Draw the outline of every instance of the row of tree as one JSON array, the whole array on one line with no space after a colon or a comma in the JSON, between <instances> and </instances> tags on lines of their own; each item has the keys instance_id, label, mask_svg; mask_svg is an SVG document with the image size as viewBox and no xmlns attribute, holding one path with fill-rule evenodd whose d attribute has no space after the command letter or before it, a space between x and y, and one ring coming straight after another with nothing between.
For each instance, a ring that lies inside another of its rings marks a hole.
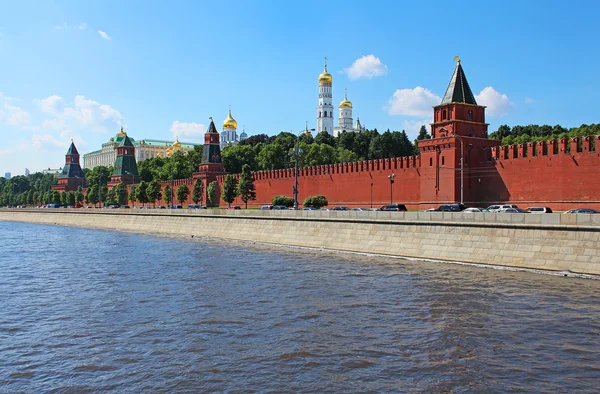
<instances>
[{"instance_id":1,"label":"row of tree","mask_svg":"<svg viewBox=\"0 0 600 394\"><path fill-rule=\"evenodd\" d=\"M538 142L554 140L565 138L582 137L589 136L600 135L600 124L582 124L581 126L568 129L558 125L553 126L547 125L538 125L516 126L511 127L507 125L502 125L494 132L490 133L490 139L494 139L501 140L503 145L521 144L531 142Z\"/></svg>"}]
</instances>

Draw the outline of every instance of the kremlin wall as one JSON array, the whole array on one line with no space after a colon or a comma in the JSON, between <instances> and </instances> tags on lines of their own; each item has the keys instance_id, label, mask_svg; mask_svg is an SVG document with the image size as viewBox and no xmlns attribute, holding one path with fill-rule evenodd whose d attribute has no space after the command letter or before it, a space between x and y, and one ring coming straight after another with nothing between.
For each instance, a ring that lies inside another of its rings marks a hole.
<instances>
[{"instance_id":1,"label":"kremlin wall","mask_svg":"<svg viewBox=\"0 0 600 394\"><path fill-rule=\"evenodd\" d=\"M432 139L419 141L420 156L415 156L315 166L298 169L299 204L308 196L323 195L329 200L329 206L376 207L392 202L406 204L409 209L428 209L443 204L463 201L468 206L487 206L498 203L514 203L524 208L528 206L548 206L555 210L565 210L577 207L600 208L600 153L595 149L599 146L600 136L509 146L500 146L500 141L489 139L484 106L478 105L468 83L459 59L441 104L433 108L433 122L431 126ZM196 179L203 180L205 194L210 182L218 181L218 194L226 176L221 159L220 147L222 140L212 120L205 136L202 162L193 178L174 180L174 188L184 184L191 190ZM249 202L248 207L257 207L271 203L272 198L277 195L293 196L295 169L281 169L253 173L257 199ZM325 69L319 78L321 96L318 112L318 128L327 131L332 129L331 80ZM129 186L138 182L137 171L128 159L129 168L115 165L115 175L111 185L125 179ZM135 147L130 143L120 149L132 158L135 154ZM67 165L77 161L67 153ZM243 205L239 197L232 205ZM116 163L126 159L117 157ZM162 182L163 187L172 182ZM228 206L222 200L220 206Z\"/></svg>"}]
</instances>

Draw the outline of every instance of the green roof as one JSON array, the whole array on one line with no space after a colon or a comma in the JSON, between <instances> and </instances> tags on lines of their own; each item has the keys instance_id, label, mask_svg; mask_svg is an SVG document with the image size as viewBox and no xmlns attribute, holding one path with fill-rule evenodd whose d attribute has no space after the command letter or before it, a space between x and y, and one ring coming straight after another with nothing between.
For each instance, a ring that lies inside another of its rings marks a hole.
<instances>
[{"instance_id":1,"label":"green roof","mask_svg":"<svg viewBox=\"0 0 600 394\"><path fill-rule=\"evenodd\" d=\"M124 136L122 140L119 145L121 147L134 147L134 146L131 140L128 136Z\"/></svg>"},{"instance_id":2,"label":"green roof","mask_svg":"<svg viewBox=\"0 0 600 394\"><path fill-rule=\"evenodd\" d=\"M453 103L464 103L477 105L476 101L468 83L460 62L459 61L453 74L445 94L441 103L441 105Z\"/></svg>"},{"instance_id":3,"label":"green roof","mask_svg":"<svg viewBox=\"0 0 600 394\"><path fill-rule=\"evenodd\" d=\"M71 142L71 144L66 154L67 155L79 155L79 154L73 142Z\"/></svg>"}]
</instances>

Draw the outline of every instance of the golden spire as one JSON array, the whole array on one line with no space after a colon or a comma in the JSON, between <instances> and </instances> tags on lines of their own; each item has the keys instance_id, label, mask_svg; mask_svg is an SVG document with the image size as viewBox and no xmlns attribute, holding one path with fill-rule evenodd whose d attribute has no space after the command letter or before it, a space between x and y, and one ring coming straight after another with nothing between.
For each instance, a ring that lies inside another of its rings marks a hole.
<instances>
[{"instance_id":1,"label":"golden spire","mask_svg":"<svg viewBox=\"0 0 600 394\"><path fill-rule=\"evenodd\" d=\"M122 125L120 131L117 135L117 137L125 137L127 134L128 133L124 132L124 129Z\"/></svg>"},{"instance_id":2,"label":"golden spire","mask_svg":"<svg viewBox=\"0 0 600 394\"><path fill-rule=\"evenodd\" d=\"M347 98L347 89L345 89L344 101L340 102L340 107L347 107L352 108L352 104Z\"/></svg>"},{"instance_id":3,"label":"golden spire","mask_svg":"<svg viewBox=\"0 0 600 394\"><path fill-rule=\"evenodd\" d=\"M319 76L319 82L322 83L331 83L333 78L332 79L332 75L327 71L327 57L325 57L324 60L324 70Z\"/></svg>"},{"instance_id":4,"label":"golden spire","mask_svg":"<svg viewBox=\"0 0 600 394\"><path fill-rule=\"evenodd\" d=\"M459 63L461 62L460 58L457 54L457 56L455 56L453 60L458 62Z\"/></svg>"}]
</instances>

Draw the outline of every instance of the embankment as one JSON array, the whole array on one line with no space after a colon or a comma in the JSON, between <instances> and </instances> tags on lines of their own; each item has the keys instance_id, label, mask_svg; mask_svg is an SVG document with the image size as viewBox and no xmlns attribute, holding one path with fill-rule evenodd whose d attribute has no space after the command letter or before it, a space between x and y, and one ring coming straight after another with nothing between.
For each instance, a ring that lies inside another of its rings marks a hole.
<instances>
[{"instance_id":1,"label":"embankment","mask_svg":"<svg viewBox=\"0 0 600 394\"><path fill-rule=\"evenodd\" d=\"M565 215L499 214L420 212L291 211L163 210L52 210L48 209L16 210L0 209L0 220L38 223L142 232L158 232L212 237L337 250L493 265L555 271L569 271L582 274L600 275L600 215Z\"/></svg>"}]
</instances>

